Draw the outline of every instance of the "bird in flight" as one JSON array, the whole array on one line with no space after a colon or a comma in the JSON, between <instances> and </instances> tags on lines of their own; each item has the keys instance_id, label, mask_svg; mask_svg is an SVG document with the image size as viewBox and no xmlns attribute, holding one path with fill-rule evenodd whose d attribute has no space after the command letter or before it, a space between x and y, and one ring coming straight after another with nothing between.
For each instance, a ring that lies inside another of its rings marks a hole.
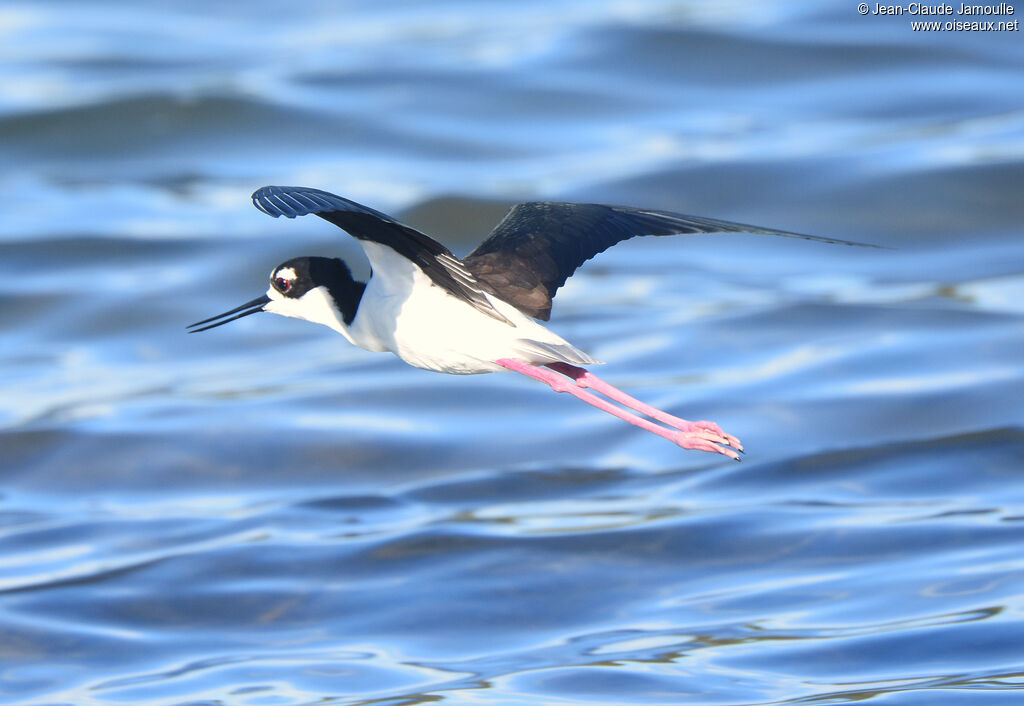
<instances>
[{"instance_id":1,"label":"bird in flight","mask_svg":"<svg viewBox=\"0 0 1024 706\"><path fill-rule=\"evenodd\" d=\"M774 235L845 245L863 244L657 210L594 204L535 202L516 204L475 251L461 260L441 243L379 211L319 189L267 185L252 194L253 204L266 214L291 218L313 214L345 230L359 241L371 265L371 275L366 282L356 280L344 260L324 257L295 257L273 268L266 294L224 313L188 326L194 334L261 311L323 324L341 334L353 344L369 351L390 351L414 367L451 374L476 374L510 370L531 377L682 447L721 454L739 461L740 441L711 421L688 421L641 402L588 371L585 367L601 363L538 322L549 319L554 294L582 263L615 244L635 236L733 232Z\"/></svg>"}]
</instances>

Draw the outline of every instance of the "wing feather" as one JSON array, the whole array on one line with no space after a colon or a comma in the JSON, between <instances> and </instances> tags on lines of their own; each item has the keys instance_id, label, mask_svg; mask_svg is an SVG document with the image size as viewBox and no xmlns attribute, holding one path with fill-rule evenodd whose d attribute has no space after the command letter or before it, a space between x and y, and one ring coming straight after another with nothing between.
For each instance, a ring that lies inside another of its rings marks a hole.
<instances>
[{"instance_id":1,"label":"wing feather","mask_svg":"<svg viewBox=\"0 0 1024 706\"><path fill-rule=\"evenodd\" d=\"M360 241L371 241L387 246L414 263L428 276L433 283L487 315L510 325L514 325L489 302L472 272L441 243L385 214L353 201L321 190L303 187L265 186L252 193L253 204L261 211L274 217L284 216L290 218L313 214L341 228Z\"/></svg>"},{"instance_id":2,"label":"wing feather","mask_svg":"<svg viewBox=\"0 0 1024 706\"><path fill-rule=\"evenodd\" d=\"M665 211L593 204L531 202L515 205L481 245L462 261L482 285L491 287L496 294L530 316L548 321L552 300L556 292L581 264L618 242L640 235L668 235L727 232L763 234L804 239L827 243L869 247L877 246Z\"/></svg>"}]
</instances>

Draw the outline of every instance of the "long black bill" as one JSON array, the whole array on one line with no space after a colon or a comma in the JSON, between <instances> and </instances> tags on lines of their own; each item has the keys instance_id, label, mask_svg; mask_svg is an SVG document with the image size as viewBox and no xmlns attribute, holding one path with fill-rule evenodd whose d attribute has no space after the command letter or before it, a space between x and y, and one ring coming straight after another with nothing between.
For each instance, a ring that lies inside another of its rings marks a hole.
<instances>
[{"instance_id":1,"label":"long black bill","mask_svg":"<svg viewBox=\"0 0 1024 706\"><path fill-rule=\"evenodd\" d=\"M246 316L260 312L266 304L270 302L270 297L263 295L229 311L189 325L187 328L190 329L189 333L195 333L211 329ZM217 322L206 326L202 326L210 322ZM198 326L203 328L193 328ZM230 315L238 314L234 316Z\"/></svg>"}]
</instances>

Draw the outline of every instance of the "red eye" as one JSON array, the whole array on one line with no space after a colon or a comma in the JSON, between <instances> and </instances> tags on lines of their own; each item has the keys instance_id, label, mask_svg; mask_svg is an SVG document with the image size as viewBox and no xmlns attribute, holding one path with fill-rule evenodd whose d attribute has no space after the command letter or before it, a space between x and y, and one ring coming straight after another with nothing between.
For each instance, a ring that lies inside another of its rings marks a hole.
<instances>
[{"instance_id":1,"label":"red eye","mask_svg":"<svg viewBox=\"0 0 1024 706\"><path fill-rule=\"evenodd\" d=\"M273 283L276 289L282 293L287 293L291 289L292 285L291 281L281 277L275 278Z\"/></svg>"}]
</instances>

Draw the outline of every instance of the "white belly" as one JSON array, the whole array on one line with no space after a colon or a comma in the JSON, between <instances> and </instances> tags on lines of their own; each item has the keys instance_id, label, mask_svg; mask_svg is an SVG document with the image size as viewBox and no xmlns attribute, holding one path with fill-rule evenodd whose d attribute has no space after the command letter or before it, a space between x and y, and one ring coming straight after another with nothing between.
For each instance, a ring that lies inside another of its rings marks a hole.
<instances>
[{"instance_id":1,"label":"white belly","mask_svg":"<svg viewBox=\"0 0 1024 706\"><path fill-rule=\"evenodd\" d=\"M584 365L598 362L510 305L492 296L487 297L497 310L513 322L515 326L494 319L437 287L424 273L406 260L409 266L403 269L392 266L377 269L368 283L355 318L348 332L353 343L369 350L389 350L411 365L434 371L457 374L473 374L505 370L493 362L503 357L536 364L560 361ZM378 277L376 271L396 273L387 278ZM394 251L381 247L386 252L373 255L386 256Z\"/></svg>"}]
</instances>

